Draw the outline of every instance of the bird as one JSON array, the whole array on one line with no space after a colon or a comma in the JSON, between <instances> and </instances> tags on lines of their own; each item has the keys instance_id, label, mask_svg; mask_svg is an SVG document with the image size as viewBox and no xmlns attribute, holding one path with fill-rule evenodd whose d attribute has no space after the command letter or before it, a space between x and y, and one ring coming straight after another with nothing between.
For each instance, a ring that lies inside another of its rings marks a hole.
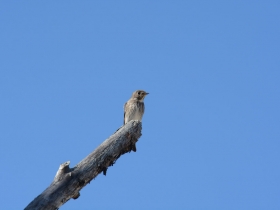
<instances>
[{"instance_id":1,"label":"bird","mask_svg":"<svg viewBox=\"0 0 280 210\"><path fill-rule=\"evenodd\" d=\"M129 121L134 120L142 121L142 119L144 112L145 107L144 104L144 100L145 96L149 94L143 90L137 90L135 91L134 91L131 97L124 105L124 125L129 122Z\"/></svg>"}]
</instances>

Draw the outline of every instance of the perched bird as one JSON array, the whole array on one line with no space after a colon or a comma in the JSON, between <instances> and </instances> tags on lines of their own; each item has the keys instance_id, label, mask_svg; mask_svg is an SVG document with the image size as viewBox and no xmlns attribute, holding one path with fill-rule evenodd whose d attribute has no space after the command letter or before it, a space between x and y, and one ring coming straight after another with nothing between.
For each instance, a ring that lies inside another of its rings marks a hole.
<instances>
[{"instance_id":1,"label":"perched bird","mask_svg":"<svg viewBox=\"0 0 280 210\"><path fill-rule=\"evenodd\" d=\"M137 120L142 121L142 119L144 112L144 100L145 96L150 94L142 90L138 90L134 92L133 93L131 97L124 105L124 124L125 124L132 120Z\"/></svg>"}]
</instances>

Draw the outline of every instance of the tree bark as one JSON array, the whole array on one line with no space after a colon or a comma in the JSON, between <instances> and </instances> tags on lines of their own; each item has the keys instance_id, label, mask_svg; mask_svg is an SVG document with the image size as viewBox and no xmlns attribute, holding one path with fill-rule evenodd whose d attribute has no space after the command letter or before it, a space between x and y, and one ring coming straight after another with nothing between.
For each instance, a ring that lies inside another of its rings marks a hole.
<instances>
[{"instance_id":1,"label":"tree bark","mask_svg":"<svg viewBox=\"0 0 280 210\"><path fill-rule=\"evenodd\" d=\"M131 151L131 150L136 151L136 147L135 145L141 135L142 124L138 121L131 121L120 128L97 148L73 168L69 168L70 160L60 165L55 177L50 186L32 201L24 210L55 210L72 198L77 199L80 195L79 191L101 172L105 175L109 166L112 166L121 155Z\"/></svg>"}]
</instances>

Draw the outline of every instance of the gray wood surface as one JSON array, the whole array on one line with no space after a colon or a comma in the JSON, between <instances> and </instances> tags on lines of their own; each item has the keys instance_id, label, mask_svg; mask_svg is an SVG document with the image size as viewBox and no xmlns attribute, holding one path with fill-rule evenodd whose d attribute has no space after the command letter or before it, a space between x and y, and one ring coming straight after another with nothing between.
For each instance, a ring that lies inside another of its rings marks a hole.
<instances>
[{"instance_id":1,"label":"gray wood surface","mask_svg":"<svg viewBox=\"0 0 280 210\"><path fill-rule=\"evenodd\" d=\"M80 195L79 191L84 187L102 171L105 176L109 166L112 166L121 155L131 151L131 150L136 151L136 147L135 145L141 135L142 125L140 121L131 121L120 128L97 148L73 168L69 168L70 160L60 165L55 177L49 187L38 196L24 209L27 210L56 210L70 199L77 199Z\"/></svg>"}]
</instances>

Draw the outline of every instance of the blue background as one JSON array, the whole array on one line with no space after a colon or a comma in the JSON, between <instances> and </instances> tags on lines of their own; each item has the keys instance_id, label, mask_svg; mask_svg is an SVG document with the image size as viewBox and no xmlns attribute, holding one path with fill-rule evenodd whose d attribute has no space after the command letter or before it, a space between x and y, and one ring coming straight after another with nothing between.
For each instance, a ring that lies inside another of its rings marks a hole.
<instances>
[{"instance_id":1,"label":"blue background","mask_svg":"<svg viewBox=\"0 0 280 210\"><path fill-rule=\"evenodd\" d=\"M65 1L1 1L0 12L0 96L1 100L0 107L1 209L23 209L38 195L49 186L60 164L70 159L72 168L120 127L123 120L123 105L136 89L143 89L150 93L145 100L146 110L143 120L142 136L137 144L137 152L124 155L107 172L107 176L100 175L82 190L79 199L71 200L60 208L66 210L91 209L280 209L280 84L280 26L279 1L89 1Z\"/></svg>"}]
</instances>

